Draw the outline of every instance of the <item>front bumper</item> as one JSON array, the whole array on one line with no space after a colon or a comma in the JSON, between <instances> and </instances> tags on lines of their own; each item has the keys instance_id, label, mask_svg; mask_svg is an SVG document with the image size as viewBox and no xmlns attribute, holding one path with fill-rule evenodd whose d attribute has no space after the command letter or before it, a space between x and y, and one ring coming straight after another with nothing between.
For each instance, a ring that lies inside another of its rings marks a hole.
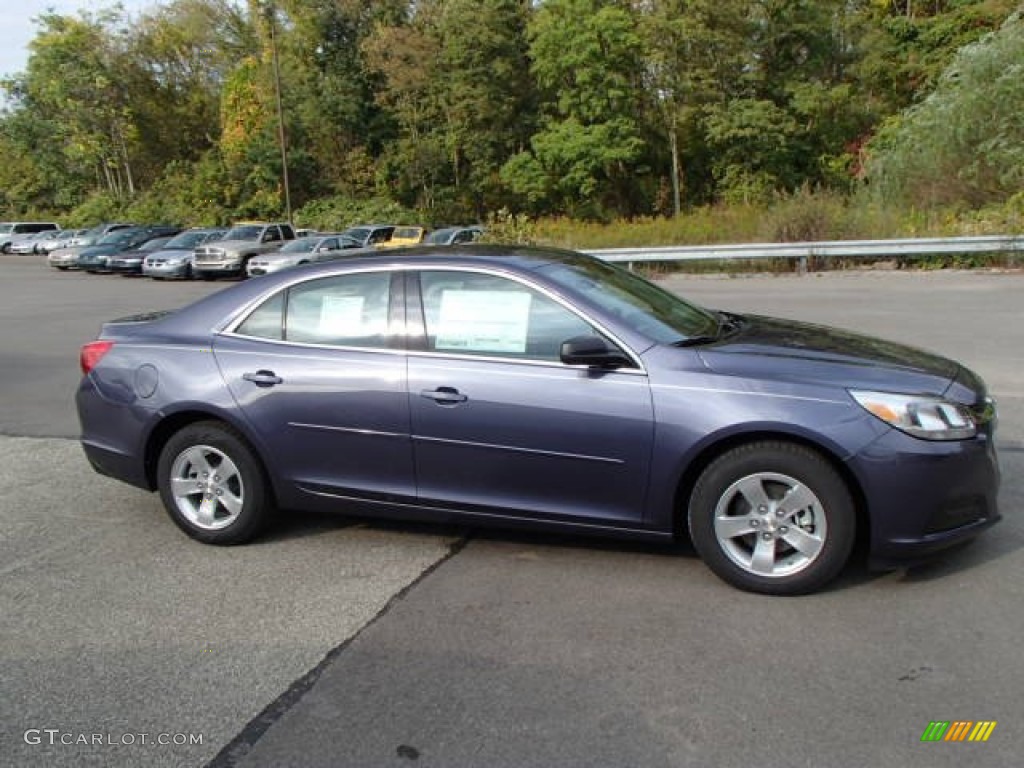
<instances>
[{"instance_id":1,"label":"front bumper","mask_svg":"<svg viewBox=\"0 0 1024 768\"><path fill-rule=\"evenodd\" d=\"M245 270L250 277L261 276L274 273L295 266L293 263L278 263L274 262L260 263L250 262Z\"/></svg>"},{"instance_id":2,"label":"front bumper","mask_svg":"<svg viewBox=\"0 0 1024 768\"><path fill-rule=\"evenodd\" d=\"M112 261L107 266L107 268L110 272L124 274L141 274L142 268L142 264L140 261L130 262L124 262Z\"/></svg>"},{"instance_id":3,"label":"front bumper","mask_svg":"<svg viewBox=\"0 0 1024 768\"><path fill-rule=\"evenodd\" d=\"M47 259L47 262L50 267L57 268L66 268L77 269L79 266L77 256L50 254Z\"/></svg>"},{"instance_id":4,"label":"front bumper","mask_svg":"<svg viewBox=\"0 0 1024 768\"><path fill-rule=\"evenodd\" d=\"M187 278L191 273L191 267L190 263L186 261L178 262L144 263L142 270L143 275L156 278Z\"/></svg>"},{"instance_id":5,"label":"front bumper","mask_svg":"<svg viewBox=\"0 0 1024 768\"><path fill-rule=\"evenodd\" d=\"M221 261L209 261L203 262L195 261L192 266L193 274L199 277L236 275L244 274L244 270L241 261L237 260L225 260Z\"/></svg>"},{"instance_id":6,"label":"front bumper","mask_svg":"<svg viewBox=\"0 0 1024 768\"><path fill-rule=\"evenodd\" d=\"M872 566L882 568L911 565L971 539L1000 520L997 501L1000 473L992 432L983 432L971 440L942 442L917 439L893 429L851 460L848 466L856 475L863 492L870 523L870 561Z\"/></svg>"}]
</instances>

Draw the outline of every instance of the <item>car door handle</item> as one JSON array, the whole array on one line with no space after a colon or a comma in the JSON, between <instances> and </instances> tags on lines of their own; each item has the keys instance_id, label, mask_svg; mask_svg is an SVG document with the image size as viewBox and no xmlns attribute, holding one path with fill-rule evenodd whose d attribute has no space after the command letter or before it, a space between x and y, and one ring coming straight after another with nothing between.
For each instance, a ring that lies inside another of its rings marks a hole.
<instances>
[{"instance_id":1,"label":"car door handle","mask_svg":"<svg viewBox=\"0 0 1024 768\"><path fill-rule=\"evenodd\" d=\"M248 372L243 374L242 378L247 381L251 382L261 387L270 387L282 383L283 379L275 374L273 371L265 370L259 370L255 372Z\"/></svg>"},{"instance_id":2,"label":"car door handle","mask_svg":"<svg viewBox=\"0 0 1024 768\"><path fill-rule=\"evenodd\" d=\"M467 401L468 397L452 387L440 387L434 390L421 390L420 395L422 397L433 400L439 404L448 405L452 405Z\"/></svg>"}]
</instances>

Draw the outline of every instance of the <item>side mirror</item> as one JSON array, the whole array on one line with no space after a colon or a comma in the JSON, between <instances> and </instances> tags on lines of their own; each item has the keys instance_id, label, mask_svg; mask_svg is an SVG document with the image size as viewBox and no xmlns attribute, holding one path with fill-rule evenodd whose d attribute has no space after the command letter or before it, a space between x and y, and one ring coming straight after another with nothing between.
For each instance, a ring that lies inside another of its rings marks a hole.
<instances>
[{"instance_id":1,"label":"side mirror","mask_svg":"<svg viewBox=\"0 0 1024 768\"><path fill-rule=\"evenodd\" d=\"M591 367L611 369L633 366L633 361L620 350L609 345L604 338L597 336L578 336L561 343L560 358L563 363L569 365L585 365Z\"/></svg>"}]
</instances>

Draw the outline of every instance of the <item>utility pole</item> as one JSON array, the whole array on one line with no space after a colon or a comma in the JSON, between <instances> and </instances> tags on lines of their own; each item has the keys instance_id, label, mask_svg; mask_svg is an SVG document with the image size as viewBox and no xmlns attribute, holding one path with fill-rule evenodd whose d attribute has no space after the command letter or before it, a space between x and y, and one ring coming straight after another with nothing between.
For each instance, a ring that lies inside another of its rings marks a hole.
<instances>
[{"instance_id":1,"label":"utility pole","mask_svg":"<svg viewBox=\"0 0 1024 768\"><path fill-rule=\"evenodd\" d=\"M276 38L276 6L271 2L264 6L269 26L278 124L278 134L282 166L282 180L283 184L286 220L291 224L292 220L286 137L282 100L280 71Z\"/></svg>"}]
</instances>

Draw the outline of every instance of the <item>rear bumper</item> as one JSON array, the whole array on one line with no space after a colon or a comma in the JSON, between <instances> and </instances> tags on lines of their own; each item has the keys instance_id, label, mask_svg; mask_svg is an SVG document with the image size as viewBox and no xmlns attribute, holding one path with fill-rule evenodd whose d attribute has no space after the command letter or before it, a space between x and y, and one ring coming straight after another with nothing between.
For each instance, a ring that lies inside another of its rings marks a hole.
<instances>
[{"instance_id":1,"label":"rear bumper","mask_svg":"<svg viewBox=\"0 0 1024 768\"><path fill-rule=\"evenodd\" d=\"M143 450L133 440L141 437L140 421L146 414L131 407L132 396L126 392L124 403L112 402L100 395L91 377L87 376L81 380L76 396L76 404L82 431L81 444L88 460L94 470L101 474L147 490L154 490L147 477Z\"/></svg>"},{"instance_id":2,"label":"rear bumper","mask_svg":"<svg viewBox=\"0 0 1024 768\"><path fill-rule=\"evenodd\" d=\"M144 469L135 456L125 454L106 446L83 439L82 444L83 449L90 464L97 473L116 479L145 490L153 490L146 476Z\"/></svg>"}]
</instances>

